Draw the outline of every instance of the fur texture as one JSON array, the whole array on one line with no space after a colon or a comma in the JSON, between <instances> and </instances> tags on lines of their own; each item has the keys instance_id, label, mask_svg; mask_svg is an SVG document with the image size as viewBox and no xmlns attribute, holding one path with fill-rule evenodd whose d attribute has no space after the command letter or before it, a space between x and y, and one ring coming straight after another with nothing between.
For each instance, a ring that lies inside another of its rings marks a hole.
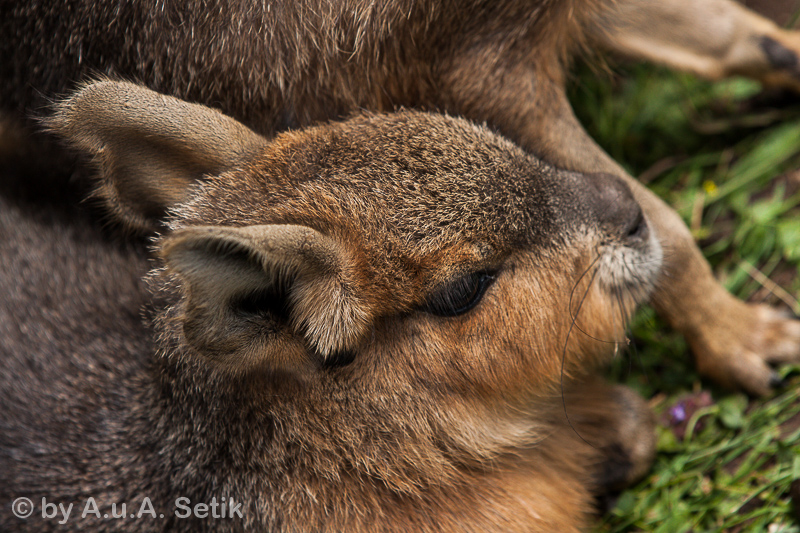
<instances>
[{"instance_id":1,"label":"fur texture","mask_svg":"<svg viewBox=\"0 0 800 533\"><path fill-rule=\"evenodd\" d=\"M388 111L401 106L443 111L489 125L550 164L577 172L617 174L625 179L663 246L671 250L650 301L667 322L685 335L702 372L720 383L756 394L768 393L776 377L769 364L800 360L800 337L796 323L764 307L744 305L720 287L679 216L608 157L588 136L573 115L563 87L565 58L583 43L657 61L714 78L744 73L769 84L799 88L800 38L728 0L616 0L510 0L449 3L401 0L330 2L307 0L299 2L162 2L153 0L51 3L39 0L25 3L4 2L0 8L0 52L5 59L0 67L0 105L14 116L45 112L45 101L97 75L136 80L153 89L218 108L264 135L349 115L361 109ZM52 190L54 183L31 179L28 188ZM138 228L141 221L124 218Z\"/></svg>"},{"instance_id":2,"label":"fur texture","mask_svg":"<svg viewBox=\"0 0 800 533\"><path fill-rule=\"evenodd\" d=\"M758 394L770 390L771 364L800 358L798 322L735 300L717 284L678 215L629 177L589 139L573 116L563 90L563 61L583 40L716 77L743 72L770 83L795 86L799 39L725 0L687 2L505 0L496 2L216 2L4 2L0 7L0 103L11 118L42 113L53 96L82 86L49 124L100 167L98 192L118 220L144 231L159 230L162 264L151 273L153 328L139 324L141 256L104 238L82 219L45 220L3 196L2 225L3 297L0 344L6 366L0 398L4 411L0 495L5 502L22 495L82 506L91 495L106 512L112 503L152 501L166 517L152 521L70 521L71 530L258 530L571 531L586 525L593 493L622 486L645 470L654 451L649 414L640 399L585 377L622 338L622 325L636 303L649 294L660 313L687 336L701 370L717 380ZM242 520L178 519L173 505L180 495L195 503L234 497L246 507ZM492 127L523 148L462 120L413 112L358 117L344 123L278 134L366 110L383 113L403 106L449 112ZM84 84L98 75L139 81L152 89L216 107L240 121L127 84ZM16 520L3 507L2 528L38 531L60 528L54 519ZM62 198L62 183L23 196ZM704 12L732 31L706 32ZM664 22L664 11L678 13L679 25ZM671 250L662 265L659 242Z\"/></svg>"},{"instance_id":3,"label":"fur texture","mask_svg":"<svg viewBox=\"0 0 800 533\"><path fill-rule=\"evenodd\" d=\"M486 129L459 119L410 111L389 115L370 115L278 136L242 165L235 164L188 183L179 195L161 195L168 218L156 246L162 260L150 274L154 318L151 334L132 321L130 331L102 318L136 310L140 289L136 280L98 273L125 298L103 297L101 308L83 314L77 327L65 315L2 339L2 353L13 354L1 397L15 418L3 428L4 463L0 500L26 495L37 504L37 514L24 521L2 513L0 523L5 529L47 531L61 526L40 516L41 499L84 507L93 496L106 514L113 502L138 511L147 496L163 519L109 520L74 516L63 528L85 530L300 531L580 531L589 523L593 494L641 475L653 457L652 421L644 403L629 392L593 381L587 376L624 337L624 321L657 276L661 251L626 186L616 176L588 176L554 169ZM196 144L191 157L164 149L175 139L125 143L111 142L135 121L142 139L156 139L165 116L175 124L210 124L204 134L223 142L257 138L214 118L217 112L167 97L148 125L153 94L134 85L103 82L86 88L64 104L52 127L80 146L86 136L95 139L99 166L138 154L138 165L147 170L149 158L170 154L172 169L187 161L213 161L207 143ZM6 271L19 271L31 247L50 258L61 247L69 250L59 268L69 273L80 267L81 234L58 236L53 227L36 227L19 209L6 209L4 226L27 228L41 236L35 246L17 247L9 234L2 245ZM440 294L454 291L453 280L490 270L495 278L470 309L450 315L438 312ZM32 338L74 337L74 327L108 329L131 342L131 351L114 350L99 330L96 343L78 350L59 345L31 352ZM178 518L180 496L205 505L221 499L242 503L242 518ZM122 214L133 208L143 189L158 188L159 183L133 167L130 174L105 174L107 180L127 180L116 200ZM47 384L23 370L51 352L59 362L76 368ZM44 293L12 298L1 323L18 325L23 305L43 309ZM101 247L95 262L108 271L129 263L127 255ZM53 435L54 390L66 398L62 436ZM345 360L321 348L320 334L332 348L352 352ZM110 105L121 110L113 122L100 112ZM627 268L641 278L634 282L618 275ZM164 174L160 183L174 189L174 174ZM53 289L61 302L72 284ZM44 260L33 268L51 271Z\"/></svg>"}]
</instances>

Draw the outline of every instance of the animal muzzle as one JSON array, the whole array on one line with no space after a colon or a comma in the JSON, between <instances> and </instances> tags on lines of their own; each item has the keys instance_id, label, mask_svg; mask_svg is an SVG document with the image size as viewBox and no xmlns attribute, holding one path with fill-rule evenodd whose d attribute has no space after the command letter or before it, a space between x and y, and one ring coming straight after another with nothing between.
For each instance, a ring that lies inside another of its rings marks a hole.
<instances>
[{"instance_id":1,"label":"animal muzzle","mask_svg":"<svg viewBox=\"0 0 800 533\"><path fill-rule=\"evenodd\" d=\"M650 231L642 210L626 183L620 178L611 174L603 173L586 175L586 187L584 200L596 223L609 237L625 245L636 246L648 242L650 235Z\"/></svg>"}]
</instances>

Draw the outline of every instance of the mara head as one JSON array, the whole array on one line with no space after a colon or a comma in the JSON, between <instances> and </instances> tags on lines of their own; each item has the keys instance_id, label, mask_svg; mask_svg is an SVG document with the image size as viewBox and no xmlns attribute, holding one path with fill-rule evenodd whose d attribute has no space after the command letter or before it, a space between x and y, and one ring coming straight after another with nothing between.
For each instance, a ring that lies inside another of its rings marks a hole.
<instances>
[{"instance_id":1,"label":"mara head","mask_svg":"<svg viewBox=\"0 0 800 533\"><path fill-rule=\"evenodd\" d=\"M554 169L484 127L444 115L407 111L381 115L366 114L265 139L216 111L168 97L128 83L102 82L88 85L59 105L49 127L92 156L100 169L98 192L117 218L136 228L153 231L160 264L152 273L153 285L167 300L157 322L162 358L170 364L200 366L219 383L234 381L248 389L248 399L277 409L276 404L307 405L304 422L323 412L339 421L363 414L362 424L389 424L380 417L400 417L408 434L427 435L441 448L465 450L473 457L490 456L508 447L529 445L542 436L530 408L544 398L559 396L563 379L585 375L623 340L626 319L651 288L659 269L661 252L628 188L618 179L606 174L587 175Z\"/></svg>"}]
</instances>

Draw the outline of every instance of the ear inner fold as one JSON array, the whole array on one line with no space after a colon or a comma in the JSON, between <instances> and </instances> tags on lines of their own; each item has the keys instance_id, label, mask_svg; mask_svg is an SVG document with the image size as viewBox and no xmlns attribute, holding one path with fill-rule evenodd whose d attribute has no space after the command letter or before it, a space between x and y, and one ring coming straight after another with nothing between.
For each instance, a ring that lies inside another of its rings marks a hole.
<instances>
[{"instance_id":1,"label":"ear inner fold","mask_svg":"<svg viewBox=\"0 0 800 533\"><path fill-rule=\"evenodd\" d=\"M339 351L352 349L365 332L372 318L358 283L354 261L346 249L336 241L308 227L292 225L256 225L245 227L195 227L178 230L164 241L161 252L169 267L186 282L189 297L187 315L212 322L227 312L232 299L245 292L280 286L285 287L286 306L289 310L292 327L303 335L311 346L324 357ZM213 323L196 325L200 331L214 331L214 336L225 335Z\"/></svg>"}]
</instances>

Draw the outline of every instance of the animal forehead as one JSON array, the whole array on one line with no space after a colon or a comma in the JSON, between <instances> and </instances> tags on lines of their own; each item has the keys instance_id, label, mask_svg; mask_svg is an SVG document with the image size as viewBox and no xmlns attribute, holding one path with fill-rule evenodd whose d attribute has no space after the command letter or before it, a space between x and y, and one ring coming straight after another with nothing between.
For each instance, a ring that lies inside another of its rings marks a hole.
<instances>
[{"instance_id":1,"label":"animal forehead","mask_svg":"<svg viewBox=\"0 0 800 533\"><path fill-rule=\"evenodd\" d=\"M232 221L240 223L282 222L308 225L324 231L330 226L350 226L381 241L392 240L414 243L427 250L468 241L503 247L503 243L529 241L550 231L559 200L559 186L553 169L487 129L456 118L420 112L407 111L386 115L364 115L345 121L278 136L263 157L233 179L225 177L204 190L211 196L205 204L222 211L223 219L245 213L252 219Z\"/></svg>"},{"instance_id":2,"label":"animal forehead","mask_svg":"<svg viewBox=\"0 0 800 533\"><path fill-rule=\"evenodd\" d=\"M477 195L502 194L508 197L531 198L546 184L552 173L550 168L527 154L514 144L482 127L457 118L434 114L407 111L388 115L366 115L319 130L308 140L301 164L318 171L331 183L348 183L363 192L378 186L415 201L431 196L437 199L470 199Z\"/></svg>"}]
</instances>

